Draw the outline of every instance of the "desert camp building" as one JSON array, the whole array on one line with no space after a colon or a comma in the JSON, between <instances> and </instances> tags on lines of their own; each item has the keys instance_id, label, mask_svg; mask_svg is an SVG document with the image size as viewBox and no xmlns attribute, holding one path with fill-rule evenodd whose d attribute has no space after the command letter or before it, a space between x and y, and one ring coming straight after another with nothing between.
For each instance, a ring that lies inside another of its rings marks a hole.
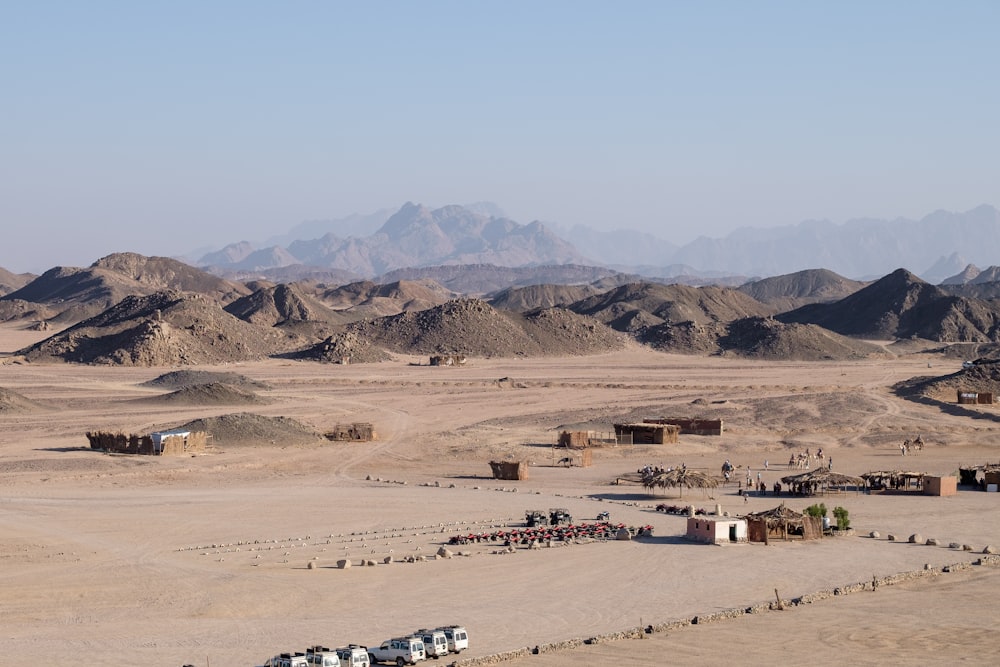
<instances>
[{"instance_id":1,"label":"desert camp building","mask_svg":"<svg viewBox=\"0 0 1000 667\"><path fill-rule=\"evenodd\" d=\"M670 425L679 427L680 434L701 435L722 435L724 428L723 420L719 419L712 420L706 419L670 418L646 418L642 422L652 424L659 424Z\"/></svg>"},{"instance_id":2,"label":"desert camp building","mask_svg":"<svg viewBox=\"0 0 1000 667\"><path fill-rule=\"evenodd\" d=\"M654 423L632 423L630 424L614 424L615 433L619 444L658 444L677 443L681 428L675 425Z\"/></svg>"},{"instance_id":3,"label":"desert camp building","mask_svg":"<svg viewBox=\"0 0 1000 667\"><path fill-rule=\"evenodd\" d=\"M206 449L207 436L205 432L177 429L142 435L105 432L86 432L91 448L111 453L126 454L175 456L202 452Z\"/></svg>"},{"instance_id":4,"label":"desert camp building","mask_svg":"<svg viewBox=\"0 0 1000 667\"><path fill-rule=\"evenodd\" d=\"M693 516L688 518L686 536L689 540L710 544L740 543L748 541L748 525L746 519L717 516Z\"/></svg>"}]
</instances>

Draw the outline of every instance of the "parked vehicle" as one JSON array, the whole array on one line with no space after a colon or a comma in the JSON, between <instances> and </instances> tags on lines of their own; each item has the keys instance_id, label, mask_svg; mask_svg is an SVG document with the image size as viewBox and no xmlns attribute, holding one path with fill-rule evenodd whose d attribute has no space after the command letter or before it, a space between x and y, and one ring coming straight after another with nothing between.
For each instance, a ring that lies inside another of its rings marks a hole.
<instances>
[{"instance_id":1,"label":"parked vehicle","mask_svg":"<svg viewBox=\"0 0 1000 667\"><path fill-rule=\"evenodd\" d=\"M393 638L384 642L379 647L368 647L369 658L371 663L387 662L394 663L400 667L404 665L413 665L426 659L424 644L419 638L412 636Z\"/></svg>"},{"instance_id":2,"label":"parked vehicle","mask_svg":"<svg viewBox=\"0 0 1000 667\"><path fill-rule=\"evenodd\" d=\"M468 635L466 630L463 626L453 625L436 628L444 633L448 641L448 647L450 651L457 654L468 648Z\"/></svg>"},{"instance_id":3,"label":"parked vehicle","mask_svg":"<svg viewBox=\"0 0 1000 667\"><path fill-rule=\"evenodd\" d=\"M310 667L305 654L300 652L288 653L282 653L270 659L265 663L265 667Z\"/></svg>"},{"instance_id":4,"label":"parked vehicle","mask_svg":"<svg viewBox=\"0 0 1000 667\"><path fill-rule=\"evenodd\" d=\"M525 516L525 522L527 527L543 526L548 524L548 515L546 512L539 510L527 510Z\"/></svg>"},{"instance_id":5,"label":"parked vehicle","mask_svg":"<svg viewBox=\"0 0 1000 667\"><path fill-rule=\"evenodd\" d=\"M550 509L549 517L550 517L550 526L557 526L561 524L568 524L572 523L572 517L567 509L561 508L556 508L554 509Z\"/></svg>"},{"instance_id":6,"label":"parked vehicle","mask_svg":"<svg viewBox=\"0 0 1000 667\"><path fill-rule=\"evenodd\" d=\"M354 644L336 649L336 653L340 661L339 667L370 667L370 658L366 647Z\"/></svg>"},{"instance_id":7,"label":"parked vehicle","mask_svg":"<svg viewBox=\"0 0 1000 667\"><path fill-rule=\"evenodd\" d=\"M316 667L341 667L341 662L336 652L329 648L317 645L306 649L306 658L308 665Z\"/></svg>"},{"instance_id":8,"label":"parked vehicle","mask_svg":"<svg viewBox=\"0 0 1000 667\"><path fill-rule=\"evenodd\" d=\"M422 640L427 657L438 659L439 657L448 655L449 651L449 646L447 638L443 631L437 630L419 629L413 634Z\"/></svg>"}]
</instances>

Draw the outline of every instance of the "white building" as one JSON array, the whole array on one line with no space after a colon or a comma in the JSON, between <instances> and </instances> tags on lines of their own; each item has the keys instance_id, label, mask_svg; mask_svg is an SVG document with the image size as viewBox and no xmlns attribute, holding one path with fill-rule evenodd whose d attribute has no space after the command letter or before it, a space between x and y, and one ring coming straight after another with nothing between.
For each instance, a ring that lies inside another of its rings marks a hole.
<instances>
[{"instance_id":1,"label":"white building","mask_svg":"<svg viewBox=\"0 0 1000 667\"><path fill-rule=\"evenodd\" d=\"M745 519L717 516L695 516L688 518L686 537L690 540L711 544L739 543L748 541L747 523Z\"/></svg>"}]
</instances>

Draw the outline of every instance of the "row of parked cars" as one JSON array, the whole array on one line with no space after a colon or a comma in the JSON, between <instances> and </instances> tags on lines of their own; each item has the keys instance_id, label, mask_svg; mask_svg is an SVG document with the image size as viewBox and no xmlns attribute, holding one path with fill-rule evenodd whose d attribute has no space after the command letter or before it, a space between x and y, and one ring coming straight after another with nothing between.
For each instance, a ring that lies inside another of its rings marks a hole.
<instances>
[{"instance_id":1,"label":"row of parked cars","mask_svg":"<svg viewBox=\"0 0 1000 667\"><path fill-rule=\"evenodd\" d=\"M463 626L451 625L430 629L421 629L409 635L389 639L376 646L366 646L354 644L335 649L319 646L309 647L305 652L281 653L265 662L264 667L367 667L382 663L394 664L398 666L413 665L428 658L437 659L450 653L457 654L468 648L468 633Z\"/></svg>"}]
</instances>

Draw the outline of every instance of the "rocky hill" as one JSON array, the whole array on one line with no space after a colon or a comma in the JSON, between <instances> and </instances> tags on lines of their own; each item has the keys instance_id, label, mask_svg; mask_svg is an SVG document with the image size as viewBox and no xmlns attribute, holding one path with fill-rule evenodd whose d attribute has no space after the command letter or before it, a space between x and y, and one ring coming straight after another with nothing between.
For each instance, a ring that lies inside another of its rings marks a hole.
<instances>
[{"instance_id":1,"label":"rocky hill","mask_svg":"<svg viewBox=\"0 0 1000 667\"><path fill-rule=\"evenodd\" d=\"M283 417L271 417L250 413L236 413L214 417L199 419L174 427L186 430L207 432L211 437L210 443L216 447L239 446L270 444L290 445L295 444L319 444L323 438L315 429L294 419Z\"/></svg>"},{"instance_id":2,"label":"rocky hill","mask_svg":"<svg viewBox=\"0 0 1000 667\"><path fill-rule=\"evenodd\" d=\"M850 280L826 269L815 269L756 280L742 285L738 289L756 300L774 307L777 312L784 312L810 303L838 301L866 286L865 282Z\"/></svg>"},{"instance_id":3,"label":"rocky hill","mask_svg":"<svg viewBox=\"0 0 1000 667\"><path fill-rule=\"evenodd\" d=\"M361 281L322 291L319 298L331 308L346 315L352 320L392 315L407 311L423 310L440 305L459 296L432 280L425 279L416 281L400 280L382 284L371 281Z\"/></svg>"},{"instance_id":4,"label":"rocky hill","mask_svg":"<svg viewBox=\"0 0 1000 667\"><path fill-rule=\"evenodd\" d=\"M543 308L560 307L567 306L602 291L591 285L565 285L541 284L522 287L510 287L491 295L488 300L490 304L496 308L521 312Z\"/></svg>"},{"instance_id":5,"label":"rocky hill","mask_svg":"<svg viewBox=\"0 0 1000 667\"><path fill-rule=\"evenodd\" d=\"M179 370L166 373L144 383L140 386L153 388L174 390L199 385L217 383L228 385L251 391L261 389L265 390L272 388L266 383L254 380L238 373L195 370Z\"/></svg>"},{"instance_id":6,"label":"rocky hill","mask_svg":"<svg viewBox=\"0 0 1000 667\"><path fill-rule=\"evenodd\" d=\"M809 324L785 324L771 318L741 318L729 323L726 334L719 338L720 348L726 352L731 352L743 357L772 360L793 360L804 361L860 359L893 356L881 346L843 336L818 326Z\"/></svg>"},{"instance_id":7,"label":"rocky hill","mask_svg":"<svg viewBox=\"0 0 1000 667\"><path fill-rule=\"evenodd\" d=\"M15 274L0 267L0 296L3 296L19 289L33 280L36 276L27 273L21 274Z\"/></svg>"},{"instance_id":8,"label":"rocky hill","mask_svg":"<svg viewBox=\"0 0 1000 667\"><path fill-rule=\"evenodd\" d=\"M103 258L86 268L54 267L21 288L3 296L0 300L20 300L45 305L60 312L58 319L64 322L78 321L99 313L129 296L148 295L161 290L170 289L200 294L219 303L226 303L250 292L245 286L228 281L173 259L158 257L146 257L133 253L118 253Z\"/></svg>"},{"instance_id":9,"label":"rocky hill","mask_svg":"<svg viewBox=\"0 0 1000 667\"><path fill-rule=\"evenodd\" d=\"M1000 356L992 359L984 359L970 368L966 368L949 375L929 377L916 377L899 383L892 388L899 395L914 398L924 397L954 403L958 391L992 392L996 396L1000 396Z\"/></svg>"},{"instance_id":10,"label":"rocky hill","mask_svg":"<svg viewBox=\"0 0 1000 667\"><path fill-rule=\"evenodd\" d=\"M146 402L161 404L206 406L211 405L245 405L264 404L270 402L251 391L223 383L208 383L183 387L164 395L142 399Z\"/></svg>"},{"instance_id":11,"label":"rocky hill","mask_svg":"<svg viewBox=\"0 0 1000 667\"><path fill-rule=\"evenodd\" d=\"M96 316L79 323L19 352L30 361L55 361L136 366L211 364L264 358L301 341L289 341L285 334L245 322L227 313L216 303L202 296L171 291L142 296L130 296Z\"/></svg>"},{"instance_id":12,"label":"rocky hill","mask_svg":"<svg viewBox=\"0 0 1000 667\"><path fill-rule=\"evenodd\" d=\"M392 360L392 355L382 348L372 344L371 340L353 331L347 331L335 334L316 344L284 355L288 358L316 361L322 363L333 363L337 364L348 363L374 363Z\"/></svg>"},{"instance_id":13,"label":"rocky hill","mask_svg":"<svg viewBox=\"0 0 1000 667\"><path fill-rule=\"evenodd\" d=\"M720 322L726 322L742 317L771 315L774 309L735 289L710 286L698 288L684 285L664 285L653 283L629 283L571 304L567 307L575 312L593 317L620 331L631 332L666 323L673 324L688 322L703 325Z\"/></svg>"},{"instance_id":14,"label":"rocky hill","mask_svg":"<svg viewBox=\"0 0 1000 667\"><path fill-rule=\"evenodd\" d=\"M378 346L393 352L417 354L460 353L472 356L488 357L560 355L602 352L623 347L627 342L593 319L574 316L569 313L548 313L540 312L522 316L512 313L504 314L480 299L458 299L425 311L404 313L394 316L348 324L348 330Z\"/></svg>"},{"instance_id":15,"label":"rocky hill","mask_svg":"<svg viewBox=\"0 0 1000 667\"><path fill-rule=\"evenodd\" d=\"M830 304L813 304L776 316L781 322L814 324L844 335L880 339L905 338L914 337L943 342L980 342L997 341L1000 333L1000 308L993 303L950 295L941 288L928 284L904 269L898 270L841 300Z\"/></svg>"},{"instance_id":16,"label":"rocky hill","mask_svg":"<svg viewBox=\"0 0 1000 667\"><path fill-rule=\"evenodd\" d=\"M264 287L225 306L227 312L249 323L271 327L292 323L313 322L329 324L342 323L347 319L302 290L298 285L280 284L272 287Z\"/></svg>"}]
</instances>

